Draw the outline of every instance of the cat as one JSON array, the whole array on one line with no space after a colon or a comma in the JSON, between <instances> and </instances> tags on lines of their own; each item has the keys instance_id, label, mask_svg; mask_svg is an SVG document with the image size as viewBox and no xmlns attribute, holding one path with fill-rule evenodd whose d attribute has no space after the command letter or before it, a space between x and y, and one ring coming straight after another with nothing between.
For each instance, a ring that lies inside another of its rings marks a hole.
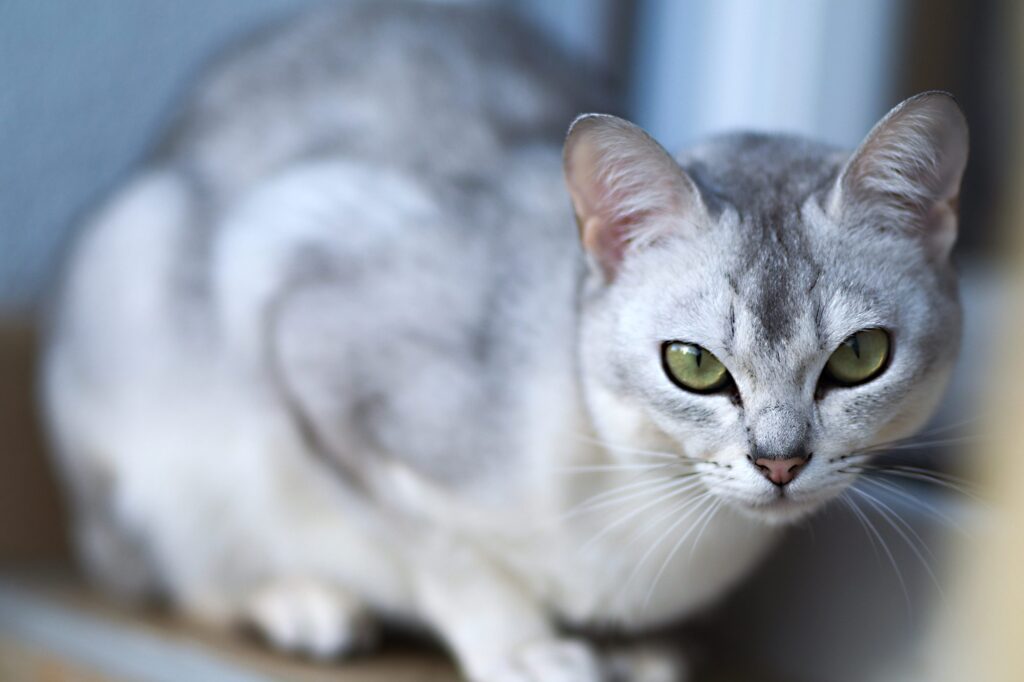
<instances>
[{"instance_id":1,"label":"cat","mask_svg":"<svg viewBox=\"0 0 1024 682\"><path fill-rule=\"evenodd\" d=\"M248 622L279 648L326 658L371 645L379 622L402 623L435 634L474 682L663 679L684 675L685 660L599 651L587 633L609 625L629 634L675 621L705 608L753 571L787 525L841 495L874 445L913 433L932 413L957 354L961 313L950 253L957 229L956 200L967 153L966 120L949 94L925 92L893 108L852 153L793 136L746 133L716 137L674 158L640 128L613 115L577 113L608 108L599 79L548 46L542 37L491 7L413 2L350 2L315 11L247 43L209 70L152 160L91 217L69 256L50 323L41 376L45 417L73 508L80 552L91 573L116 594L163 596L189 616L222 626Z\"/></svg>"}]
</instances>

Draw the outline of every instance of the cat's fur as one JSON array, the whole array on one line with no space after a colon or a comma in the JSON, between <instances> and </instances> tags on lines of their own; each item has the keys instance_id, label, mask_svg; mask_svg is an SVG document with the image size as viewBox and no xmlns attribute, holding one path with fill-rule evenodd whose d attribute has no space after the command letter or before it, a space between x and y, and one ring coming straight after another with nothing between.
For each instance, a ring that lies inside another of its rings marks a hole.
<instances>
[{"instance_id":1,"label":"cat's fur","mask_svg":"<svg viewBox=\"0 0 1024 682\"><path fill-rule=\"evenodd\" d=\"M815 509L851 482L841 457L918 428L936 402L957 350L960 310L948 254L955 232L955 200L966 153L966 130L957 106L942 93L919 96L891 112L854 155L796 138L752 134L720 137L675 160L632 124L606 115L580 118L570 133L563 162L557 137L577 111L603 106L591 84L537 37L490 9L400 2L350 3L309 16L248 46L208 74L161 153L91 219L69 262L45 360L44 387L49 428L74 500L82 554L97 576L121 592L166 594L186 612L216 622L252 621L280 646L330 656L365 643L372 614L422 625L441 637L473 680L602 680L609 665L564 629L611 623L628 630L664 623L707 605L754 567L785 521ZM894 358L880 378L859 387L818 391L823 364L844 337L878 325L894 334ZM737 395L696 395L677 388L662 372L659 345L672 338L696 341L717 353L736 378ZM815 454L783 499L747 458L753 452L781 455L799 447Z\"/></svg>"}]
</instances>

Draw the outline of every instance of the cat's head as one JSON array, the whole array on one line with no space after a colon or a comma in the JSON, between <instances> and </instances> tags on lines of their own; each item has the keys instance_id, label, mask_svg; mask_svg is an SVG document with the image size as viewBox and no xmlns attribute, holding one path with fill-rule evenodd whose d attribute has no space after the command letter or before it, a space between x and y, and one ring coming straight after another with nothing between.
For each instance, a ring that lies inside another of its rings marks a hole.
<instances>
[{"instance_id":1,"label":"cat's head","mask_svg":"<svg viewBox=\"0 0 1024 682\"><path fill-rule=\"evenodd\" d=\"M958 351L960 315L955 273L949 261L957 230L957 196L969 146L965 119L951 96L933 91L908 99L883 118L852 155L798 138L749 134L720 137L675 160L640 128L612 116L586 115L574 122L565 145L565 172L592 272L583 294L580 348L584 392L597 433L622 458L636 460L636 449L674 453L690 461L708 490L769 523L799 517L845 490L865 449L911 434L929 417L941 395Z\"/></svg>"}]
</instances>

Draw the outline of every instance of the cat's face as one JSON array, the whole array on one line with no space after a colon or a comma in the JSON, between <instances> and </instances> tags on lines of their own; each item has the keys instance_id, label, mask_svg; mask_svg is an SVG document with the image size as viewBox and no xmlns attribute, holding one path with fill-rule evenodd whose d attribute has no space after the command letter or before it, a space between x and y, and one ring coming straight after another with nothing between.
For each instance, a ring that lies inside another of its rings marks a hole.
<instances>
[{"instance_id":1,"label":"cat's face","mask_svg":"<svg viewBox=\"0 0 1024 682\"><path fill-rule=\"evenodd\" d=\"M594 122L588 150L567 149L570 182L585 243L596 268L585 296L580 338L583 385L596 430L621 458L636 461L635 449L680 455L680 468L697 472L704 487L734 506L772 523L810 512L845 490L865 449L912 433L925 421L938 401L957 352L961 321L954 277L947 255L955 233L954 199L966 156L966 136L959 110L946 95L929 95L908 102L884 120L853 157L791 138L752 136L726 137L697 150L678 167L635 128L607 118ZM578 180L587 163L594 169L590 188ZM920 152L912 159L892 152L896 148ZM602 143L612 153L595 154Z\"/></svg>"}]
</instances>

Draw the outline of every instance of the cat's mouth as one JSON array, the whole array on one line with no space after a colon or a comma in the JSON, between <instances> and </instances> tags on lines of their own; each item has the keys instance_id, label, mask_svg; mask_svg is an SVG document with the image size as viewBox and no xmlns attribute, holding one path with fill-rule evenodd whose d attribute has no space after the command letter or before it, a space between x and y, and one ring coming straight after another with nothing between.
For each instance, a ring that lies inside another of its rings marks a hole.
<instances>
[{"instance_id":1,"label":"cat's mouth","mask_svg":"<svg viewBox=\"0 0 1024 682\"><path fill-rule=\"evenodd\" d=\"M792 496L783 489L780 489L769 498L764 498L757 500L745 500L737 505L746 513L752 515L761 520L773 524L785 523L805 517L820 507L820 501L816 499L804 499Z\"/></svg>"}]
</instances>

